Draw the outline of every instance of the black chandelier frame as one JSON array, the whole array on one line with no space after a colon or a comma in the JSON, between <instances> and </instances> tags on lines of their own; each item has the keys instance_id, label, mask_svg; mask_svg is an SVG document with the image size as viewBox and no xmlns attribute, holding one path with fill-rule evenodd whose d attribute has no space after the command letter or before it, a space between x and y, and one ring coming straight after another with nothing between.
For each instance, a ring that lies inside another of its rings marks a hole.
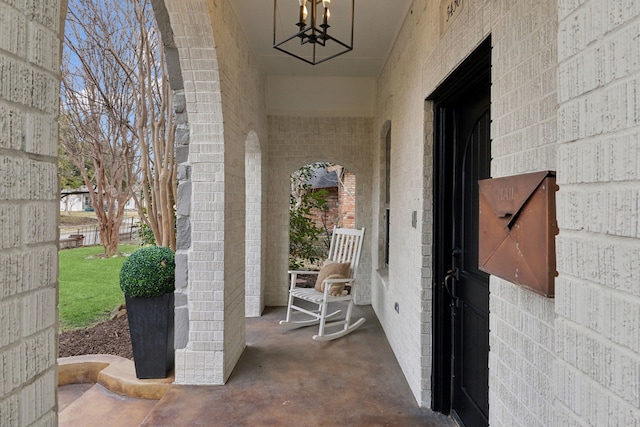
<instances>
[{"instance_id":1,"label":"black chandelier frame","mask_svg":"<svg viewBox=\"0 0 640 427\"><path fill-rule=\"evenodd\" d=\"M277 39L277 30L278 0L274 0L273 44L275 49L312 65L317 65L353 50L354 24L355 0L340 0L342 1L351 1L351 21L350 42L344 42L334 37L328 33L329 26L326 11L320 20L321 24L318 25L318 15L317 10L319 5L322 5L322 0L305 0L305 3L312 3L310 18L306 23L303 17L303 6L300 6L300 16L299 21L295 24L299 29L297 32L278 42ZM296 38L300 38L300 45L309 44L312 48L310 60L286 49L284 45ZM328 42L333 42L342 47L343 49L332 55L325 57L318 57L317 46L325 47Z\"/></svg>"}]
</instances>

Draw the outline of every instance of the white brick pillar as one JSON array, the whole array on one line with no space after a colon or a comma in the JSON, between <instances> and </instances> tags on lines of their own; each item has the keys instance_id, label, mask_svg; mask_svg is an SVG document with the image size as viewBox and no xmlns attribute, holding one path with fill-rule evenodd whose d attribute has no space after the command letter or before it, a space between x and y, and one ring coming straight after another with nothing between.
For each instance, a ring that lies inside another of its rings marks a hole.
<instances>
[{"instance_id":1,"label":"white brick pillar","mask_svg":"<svg viewBox=\"0 0 640 427\"><path fill-rule=\"evenodd\" d=\"M262 280L262 160L260 141L255 132L250 132L245 143L245 174L246 198L245 239L246 243L245 254L245 280L246 284L245 313L247 317L259 317L264 309L264 288Z\"/></svg>"},{"instance_id":2,"label":"white brick pillar","mask_svg":"<svg viewBox=\"0 0 640 427\"><path fill-rule=\"evenodd\" d=\"M253 130L256 139L264 138L266 126L263 82L242 33L228 0L165 0L172 39L179 54L179 72L182 76L183 90L176 94L179 129L177 137L178 181L177 227L178 231L176 264L176 382L184 384L223 384L231 373L245 346L245 240L247 192L245 169L245 142ZM261 162L260 158L252 158L256 162Z\"/></svg>"},{"instance_id":3,"label":"white brick pillar","mask_svg":"<svg viewBox=\"0 0 640 427\"><path fill-rule=\"evenodd\" d=\"M59 190L57 172L57 124L59 97L60 41L65 9L58 1L0 1L0 329L0 425L28 425L55 426L57 422L56 399L57 377L56 370L58 321L57 316L57 253L59 202Z\"/></svg>"},{"instance_id":4,"label":"white brick pillar","mask_svg":"<svg viewBox=\"0 0 640 427\"><path fill-rule=\"evenodd\" d=\"M640 4L636 1L610 1L590 0L578 2L562 0L558 2L558 144L558 185L557 208L560 233L556 241L559 276L556 282L556 360L554 374L556 425L638 425L640 418L640 234L638 224L638 211L640 196L640 113Z\"/></svg>"},{"instance_id":5,"label":"white brick pillar","mask_svg":"<svg viewBox=\"0 0 640 427\"><path fill-rule=\"evenodd\" d=\"M224 204L223 157L215 154L223 152L221 101L217 61L207 3L203 0L181 1L165 1L178 51L184 86L185 120L181 123L182 141L189 150L179 156L179 191L177 228L176 335L176 382L184 384L224 384L224 375L224 254Z\"/></svg>"}]
</instances>

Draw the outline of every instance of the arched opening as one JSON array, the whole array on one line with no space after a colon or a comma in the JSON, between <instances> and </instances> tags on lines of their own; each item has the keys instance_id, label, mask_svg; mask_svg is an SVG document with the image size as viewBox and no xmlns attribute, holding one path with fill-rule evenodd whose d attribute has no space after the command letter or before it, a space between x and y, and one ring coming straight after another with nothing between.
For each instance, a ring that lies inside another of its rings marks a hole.
<instances>
[{"instance_id":1,"label":"arched opening","mask_svg":"<svg viewBox=\"0 0 640 427\"><path fill-rule=\"evenodd\" d=\"M356 228L356 175L341 165L325 162L314 162L303 166L291 174L290 179L291 189L289 201L289 268L303 268L318 269L326 257L333 227Z\"/></svg>"},{"instance_id":2,"label":"arched opening","mask_svg":"<svg viewBox=\"0 0 640 427\"><path fill-rule=\"evenodd\" d=\"M77 205L78 214L91 215L91 226L71 227L77 246L99 243L104 246L104 257L111 258L116 254L133 252L139 243L165 246L175 249L175 234L176 168L174 142L176 127L172 105L173 91L180 88L180 73L173 71L175 88L169 86L167 63L156 21L163 11L154 11L149 1L100 3L84 0L72 0L61 5L67 16L61 62L60 116L58 140L61 148L57 154L73 166L70 175L62 174L62 190L85 199ZM124 260L120 259L118 264L94 266L83 260L82 267L95 269L97 273L92 274L67 262L60 263L62 273L58 289L60 327L83 327L109 318L109 312L124 303L123 294L118 285L118 270ZM120 355L128 355L127 345L119 339L112 351ZM62 339L58 341L61 355L86 351L77 347L65 353ZM80 311L73 306L79 301L84 301ZM107 352L101 347L93 348L93 352ZM88 277L98 286L88 286Z\"/></svg>"},{"instance_id":3,"label":"arched opening","mask_svg":"<svg viewBox=\"0 0 640 427\"><path fill-rule=\"evenodd\" d=\"M232 40L231 47L222 36L214 43L215 30L238 24L225 13L205 13L220 5L204 0L184 0L179 11L160 1L152 2L167 59L178 125L175 139L178 187L176 228L177 232L175 309L175 382L182 384L222 384L227 380L245 345L244 329L245 307L244 258L245 228L244 163L246 134L240 134L238 129L226 128L222 133L223 109L228 109L230 114L240 114L234 107L243 108L251 102L241 105L226 103L223 108L208 109L210 105L223 105L221 93L231 87L225 85L230 79L221 84L218 51L237 47L237 40ZM184 47L197 41L198 49L193 50ZM189 72L182 74L180 64L186 64ZM245 87L253 87L250 80Z\"/></svg>"},{"instance_id":4,"label":"arched opening","mask_svg":"<svg viewBox=\"0 0 640 427\"><path fill-rule=\"evenodd\" d=\"M57 304L59 292L58 280L59 272L58 195L60 191L58 173L58 158L59 128L61 43L68 6L67 0L53 0L44 2L0 2L3 25L3 40L0 55L3 61L0 124L3 155L0 177L5 185L0 211L2 218L3 252L0 261L0 273L3 290L2 312L5 328L2 335L3 372L0 417L0 424L25 425L56 424L56 411L60 409L57 391L59 369L57 364L59 316ZM172 84L174 92L183 88L174 82L180 79L177 51L170 40L172 31L163 31L165 49L174 51L172 58ZM168 24L168 16L163 2L153 1L156 16L163 13ZM95 208L82 196L79 209Z\"/></svg>"},{"instance_id":5,"label":"arched opening","mask_svg":"<svg viewBox=\"0 0 640 427\"><path fill-rule=\"evenodd\" d=\"M174 138L167 151L172 153L175 157L176 166L172 175L172 181L175 186L177 180L177 200L175 200L175 215L177 232L175 309L175 349L178 351L185 348L189 342L192 317L189 313L188 260L188 253L191 246L191 234L192 198L193 189L191 167L188 161L190 141L190 122L187 117L186 98L180 61L176 44L174 40L174 30L169 19L169 12L163 2L144 2L145 7L152 8L157 30L151 32L155 42L160 44L166 63L166 72L170 82L170 89L165 92L167 107L173 109L177 125L173 133ZM68 7L72 3L65 0L60 2L61 8L61 20L65 19ZM177 369L175 374L182 375L181 371ZM190 3L202 3L194 0ZM157 38L161 36L161 43Z\"/></svg>"}]
</instances>

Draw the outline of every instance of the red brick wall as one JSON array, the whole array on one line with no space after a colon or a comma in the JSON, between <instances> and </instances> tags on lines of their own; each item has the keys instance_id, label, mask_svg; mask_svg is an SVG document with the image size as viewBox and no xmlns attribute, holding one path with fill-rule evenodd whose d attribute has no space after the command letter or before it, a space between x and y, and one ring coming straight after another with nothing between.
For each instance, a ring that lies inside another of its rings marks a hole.
<instances>
[{"instance_id":1,"label":"red brick wall","mask_svg":"<svg viewBox=\"0 0 640 427\"><path fill-rule=\"evenodd\" d=\"M321 227L326 226L329 231L335 226L349 228L355 228L355 202L356 178L354 174L344 170L342 177L342 184L337 188L327 188L328 193L327 200L327 210L323 211L316 209L312 209L312 217L317 227Z\"/></svg>"},{"instance_id":2,"label":"red brick wall","mask_svg":"<svg viewBox=\"0 0 640 427\"><path fill-rule=\"evenodd\" d=\"M354 174L346 170L344 170L342 177L342 186L339 187L339 210L340 226L346 228L355 228L355 205L356 183L356 178Z\"/></svg>"},{"instance_id":3,"label":"red brick wall","mask_svg":"<svg viewBox=\"0 0 640 427\"><path fill-rule=\"evenodd\" d=\"M339 216L338 203L338 188L327 188L328 194L326 198L327 202L327 210L325 211L317 209L312 209L311 214L316 226L321 228L325 226L325 222L328 230L333 229Z\"/></svg>"}]
</instances>

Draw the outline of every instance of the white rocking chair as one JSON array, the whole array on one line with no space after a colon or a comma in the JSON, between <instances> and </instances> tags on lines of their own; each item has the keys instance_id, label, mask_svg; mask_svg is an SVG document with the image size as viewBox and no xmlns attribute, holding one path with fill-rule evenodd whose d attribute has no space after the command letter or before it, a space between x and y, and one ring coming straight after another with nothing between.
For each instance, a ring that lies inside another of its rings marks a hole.
<instances>
[{"instance_id":1,"label":"white rocking chair","mask_svg":"<svg viewBox=\"0 0 640 427\"><path fill-rule=\"evenodd\" d=\"M332 237L328 256L328 260L338 263L349 263L349 270L348 277L342 278L325 278L324 283L324 293L312 288L302 288L296 287L297 275L302 274L321 274L317 271L289 271L290 277L290 288L286 319L279 323L291 329L319 324L319 334L312 336L315 341L328 341L347 335L360 326L365 322L365 318L361 318L352 324L350 319L354 303L353 299L359 260L363 241L364 229L357 229L335 228ZM341 309L327 314L328 304L332 302L344 302L348 300L348 307L344 319L326 321L341 313ZM349 291L343 291L337 296L331 295L330 291L333 284L342 284L346 287L350 287ZM295 305L296 298L317 305L317 309L308 309ZM304 313L304 320L293 320L292 315L293 310ZM326 333L324 328L343 325L342 329L332 333Z\"/></svg>"}]
</instances>

